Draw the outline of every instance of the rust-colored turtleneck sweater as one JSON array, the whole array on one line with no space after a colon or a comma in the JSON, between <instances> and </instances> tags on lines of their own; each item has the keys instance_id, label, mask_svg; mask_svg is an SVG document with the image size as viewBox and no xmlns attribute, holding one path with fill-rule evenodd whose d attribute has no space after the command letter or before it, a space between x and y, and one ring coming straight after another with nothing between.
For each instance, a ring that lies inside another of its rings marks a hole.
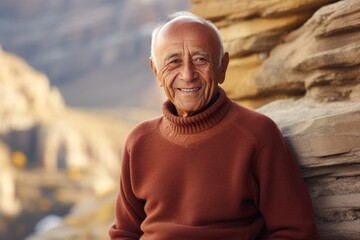
<instances>
[{"instance_id":1,"label":"rust-colored turtleneck sweater","mask_svg":"<svg viewBox=\"0 0 360 240\"><path fill-rule=\"evenodd\" d=\"M176 116L175 107L168 101L163 104L163 117L140 124L129 135L124 152L121 172L120 189L116 203L116 215L115 224L109 230L110 239L175 240L216 240L285 239L317 240L317 235L311 202L295 160L289 151L276 125L268 118L260 114L237 105L227 98L224 91L220 89L218 99L206 110L196 115L184 118Z\"/></svg>"}]
</instances>

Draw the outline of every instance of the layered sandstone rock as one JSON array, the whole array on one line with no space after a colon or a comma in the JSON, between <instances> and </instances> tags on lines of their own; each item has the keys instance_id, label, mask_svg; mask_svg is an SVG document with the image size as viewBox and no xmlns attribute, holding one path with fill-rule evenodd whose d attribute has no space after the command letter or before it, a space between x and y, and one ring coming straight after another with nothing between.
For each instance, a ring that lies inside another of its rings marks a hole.
<instances>
[{"instance_id":1,"label":"layered sandstone rock","mask_svg":"<svg viewBox=\"0 0 360 240\"><path fill-rule=\"evenodd\" d=\"M223 38L225 48L229 53L231 57L227 79L223 85L224 88L231 98L244 105L255 108L279 98L286 98L290 96L302 96L305 92L303 84L293 83L287 83L279 92L277 88L272 91L264 91L262 84L257 82L255 76L259 71L260 67L268 56L274 47L281 44L289 33L304 24L316 10L323 6L337 1L335 0L307 0L285 1L278 0L264 1L234 0L221 1L213 0L193 0L192 10L194 13L211 20L219 27ZM274 71L277 71L274 66Z\"/></svg>"},{"instance_id":2,"label":"layered sandstone rock","mask_svg":"<svg viewBox=\"0 0 360 240\"><path fill-rule=\"evenodd\" d=\"M360 106L358 102L343 102L321 103L304 99L300 100L280 100L267 105L257 110L275 120L297 157L310 194L312 198L321 238L325 240L352 239L358 239L360 232L358 227L359 219L360 181L359 177L360 169L360 116L359 112Z\"/></svg>"},{"instance_id":3,"label":"layered sandstone rock","mask_svg":"<svg viewBox=\"0 0 360 240\"><path fill-rule=\"evenodd\" d=\"M307 97L320 101L359 100L360 68L359 69L360 61L359 55L360 51L360 1L341 1L323 8L316 12L312 18L298 30L291 33L285 38L285 42L271 51L271 55L264 63L254 78L254 80L259 87L259 91L264 93L276 91L279 92L285 92L296 88L305 90Z\"/></svg>"},{"instance_id":4,"label":"layered sandstone rock","mask_svg":"<svg viewBox=\"0 0 360 240\"><path fill-rule=\"evenodd\" d=\"M330 1L301 0L291 1L257 1L235 0L222 1L212 0L193 0L193 11L201 16L207 17L219 26L227 49L230 53L231 60L224 88L233 99L244 105L254 108L270 103L258 109L275 120L298 158L301 169L310 194L312 198L321 239L332 240L358 239L360 235L359 225L360 221L359 207L360 197L360 113L359 91L360 87L360 62L359 58L360 44L360 2L356 0ZM293 99L272 101L277 99L289 97Z\"/></svg>"}]
</instances>

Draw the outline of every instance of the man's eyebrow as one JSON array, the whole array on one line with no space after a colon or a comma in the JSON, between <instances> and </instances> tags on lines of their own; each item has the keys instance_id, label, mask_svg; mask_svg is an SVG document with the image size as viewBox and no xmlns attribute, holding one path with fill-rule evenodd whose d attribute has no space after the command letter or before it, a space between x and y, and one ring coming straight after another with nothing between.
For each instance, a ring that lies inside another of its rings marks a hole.
<instances>
[{"instance_id":1,"label":"man's eyebrow","mask_svg":"<svg viewBox=\"0 0 360 240\"><path fill-rule=\"evenodd\" d=\"M178 53L170 53L165 56L165 61L166 61L172 58L177 57L181 54Z\"/></svg>"},{"instance_id":2,"label":"man's eyebrow","mask_svg":"<svg viewBox=\"0 0 360 240\"><path fill-rule=\"evenodd\" d=\"M169 60L170 59L178 57L182 54L179 53L170 53L166 55L164 59L165 61L165 62ZM209 54L205 51L195 51L191 53L192 56L196 55L200 55L205 57L209 57Z\"/></svg>"},{"instance_id":3,"label":"man's eyebrow","mask_svg":"<svg viewBox=\"0 0 360 240\"><path fill-rule=\"evenodd\" d=\"M210 55L206 52L204 51L195 51L191 53L193 54L191 55L197 55L206 56L206 57Z\"/></svg>"}]
</instances>

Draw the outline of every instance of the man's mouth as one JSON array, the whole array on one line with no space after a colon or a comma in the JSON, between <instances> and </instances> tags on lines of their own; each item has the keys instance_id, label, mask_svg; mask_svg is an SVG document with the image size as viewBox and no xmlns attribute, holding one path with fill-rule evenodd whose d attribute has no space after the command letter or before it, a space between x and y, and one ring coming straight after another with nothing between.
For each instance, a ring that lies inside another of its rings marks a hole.
<instances>
[{"instance_id":1,"label":"man's mouth","mask_svg":"<svg viewBox=\"0 0 360 240\"><path fill-rule=\"evenodd\" d=\"M195 92L201 89L199 88L201 87L196 87L198 88L179 88L177 89L183 92Z\"/></svg>"}]
</instances>

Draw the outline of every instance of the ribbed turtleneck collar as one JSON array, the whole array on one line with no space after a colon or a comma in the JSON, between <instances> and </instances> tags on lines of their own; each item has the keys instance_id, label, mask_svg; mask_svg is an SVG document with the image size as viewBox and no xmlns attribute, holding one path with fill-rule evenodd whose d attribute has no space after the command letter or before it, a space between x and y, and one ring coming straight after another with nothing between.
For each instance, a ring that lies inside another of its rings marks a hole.
<instances>
[{"instance_id":1,"label":"ribbed turtleneck collar","mask_svg":"<svg viewBox=\"0 0 360 240\"><path fill-rule=\"evenodd\" d=\"M164 124L169 128L176 134L193 134L198 133L213 127L222 120L229 110L231 106L231 101L226 95L223 89L220 88L218 92L219 95L215 102L203 111L195 115L187 117L180 117L176 115L175 107L169 100L164 103L162 109L165 120Z\"/></svg>"}]
</instances>

